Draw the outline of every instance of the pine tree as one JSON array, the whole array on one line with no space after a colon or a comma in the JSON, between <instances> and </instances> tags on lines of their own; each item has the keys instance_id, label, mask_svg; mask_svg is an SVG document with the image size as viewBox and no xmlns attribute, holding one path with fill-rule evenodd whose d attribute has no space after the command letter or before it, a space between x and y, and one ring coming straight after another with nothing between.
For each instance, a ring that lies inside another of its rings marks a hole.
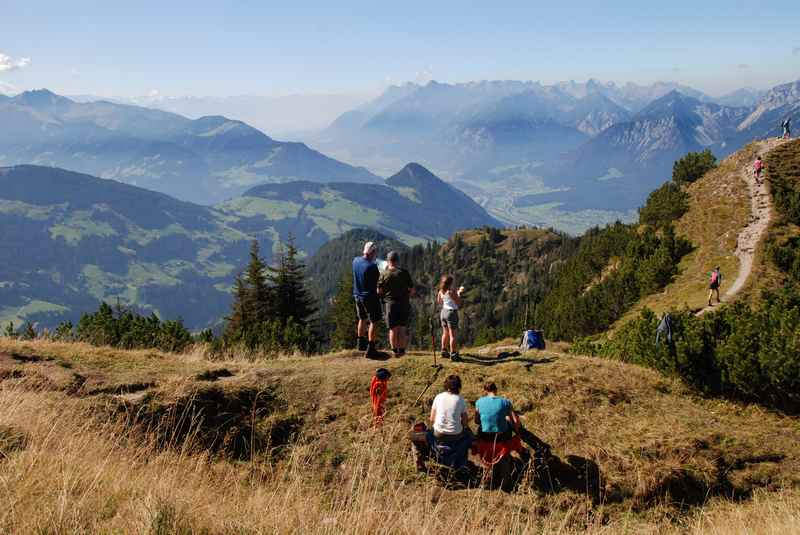
<instances>
[{"instance_id":1,"label":"pine tree","mask_svg":"<svg viewBox=\"0 0 800 535\"><path fill-rule=\"evenodd\" d=\"M303 326L308 325L311 318L317 311L305 281L305 266L298 258L298 251L294 243L293 237L290 235L287 240L285 252L280 256L278 268L274 272L274 287L276 307L275 314L283 326L292 318L296 324Z\"/></svg>"},{"instance_id":2,"label":"pine tree","mask_svg":"<svg viewBox=\"0 0 800 535\"><path fill-rule=\"evenodd\" d=\"M14 329L14 325L12 321L9 321L3 332L4 336L12 338L16 338L17 334L16 330Z\"/></svg>"},{"instance_id":3,"label":"pine tree","mask_svg":"<svg viewBox=\"0 0 800 535\"><path fill-rule=\"evenodd\" d=\"M337 292L334 297L329 317L330 322L334 327L331 337L331 343L332 347L340 349L351 349L356 347L356 339L355 328L357 321L353 296L353 283L352 276L348 271L342 277L337 287Z\"/></svg>"},{"instance_id":4,"label":"pine tree","mask_svg":"<svg viewBox=\"0 0 800 535\"><path fill-rule=\"evenodd\" d=\"M235 338L239 336L245 328L250 319L248 315L248 306L250 293L247 285L242 275L237 275L234 284L233 301L231 305L231 314L226 319L226 323L224 335L227 338Z\"/></svg>"},{"instance_id":5,"label":"pine tree","mask_svg":"<svg viewBox=\"0 0 800 535\"><path fill-rule=\"evenodd\" d=\"M258 324L267 321L274 316L273 293L268 283L267 272L267 267L259 254L259 245L257 240L253 240L250 251L250 260L246 270L247 297L244 301L244 309L246 313L247 321L244 325L252 323Z\"/></svg>"}]
</instances>

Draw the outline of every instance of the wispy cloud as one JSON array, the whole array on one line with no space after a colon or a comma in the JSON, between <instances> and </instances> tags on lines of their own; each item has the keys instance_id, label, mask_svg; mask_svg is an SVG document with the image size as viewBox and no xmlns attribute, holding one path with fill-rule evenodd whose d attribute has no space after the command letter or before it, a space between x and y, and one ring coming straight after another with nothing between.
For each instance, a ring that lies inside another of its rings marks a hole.
<instances>
[{"instance_id":1,"label":"wispy cloud","mask_svg":"<svg viewBox=\"0 0 800 535\"><path fill-rule=\"evenodd\" d=\"M22 68L26 66L30 63L30 58L25 58L25 57L16 59L12 58L12 57L0 52L0 72L8 72Z\"/></svg>"},{"instance_id":2,"label":"wispy cloud","mask_svg":"<svg viewBox=\"0 0 800 535\"><path fill-rule=\"evenodd\" d=\"M793 55L800 55L800 47L794 47L792 50Z\"/></svg>"},{"instance_id":3,"label":"wispy cloud","mask_svg":"<svg viewBox=\"0 0 800 535\"><path fill-rule=\"evenodd\" d=\"M750 68L750 66L751 65L742 63L737 65L738 69L743 70L745 70Z\"/></svg>"},{"instance_id":4,"label":"wispy cloud","mask_svg":"<svg viewBox=\"0 0 800 535\"><path fill-rule=\"evenodd\" d=\"M11 95L18 93L18 88L16 86L0 81L0 94Z\"/></svg>"}]
</instances>

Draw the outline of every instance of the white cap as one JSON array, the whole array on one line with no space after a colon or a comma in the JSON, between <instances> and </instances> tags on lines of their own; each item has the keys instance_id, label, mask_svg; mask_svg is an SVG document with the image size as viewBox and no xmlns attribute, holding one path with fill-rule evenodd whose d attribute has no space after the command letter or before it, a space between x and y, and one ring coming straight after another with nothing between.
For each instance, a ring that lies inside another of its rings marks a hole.
<instances>
[{"instance_id":1,"label":"white cap","mask_svg":"<svg viewBox=\"0 0 800 535\"><path fill-rule=\"evenodd\" d=\"M363 250L363 256L367 256L375 252L376 251L376 247L374 243L375 242L370 241L365 243Z\"/></svg>"}]
</instances>

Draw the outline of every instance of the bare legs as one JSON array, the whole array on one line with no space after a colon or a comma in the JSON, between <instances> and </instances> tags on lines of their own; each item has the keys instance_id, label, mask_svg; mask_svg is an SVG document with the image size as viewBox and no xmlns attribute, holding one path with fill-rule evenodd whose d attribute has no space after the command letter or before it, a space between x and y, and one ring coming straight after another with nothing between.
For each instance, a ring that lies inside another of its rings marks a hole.
<instances>
[{"instance_id":1,"label":"bare legs","mask_svg":"<svg viewBox=\"0 0 800 535\"><path fill-rule=\"evenodd\" d=\"M442 335L441 344L442 351L448 351L452 354L458 352L457 337L457 330L450 327L443 327L443 331Z\"/></svg>"},{"instance_id":2,"label":"bare legs","mask_svg":"<svg viewBox=\"0 0 800 535\"><path fill-rule=\"evenodd\" d=\"M372 342L376 341L377 337L377 325L373 323L366 320L359 320L357 326L357 336L360 338L368 338L369 341Z\"/></svg>"},{"instance_id":3,"label":"bare legs","mask_svg":"<svg viewBox=\"0 0 800 535\"><path fill-rule=\"evenodd\" d=\"M408 342L408 336L407 327L402 326L398 326L393 328L389 330L389 338L390 346L394 349L406 349Z\"/></svg>"},{"instance_id":4,"label":"bare legs","mask_svg":"<svg viewBox=\"0 0 800 535\"><path fill-rule=\"evenodd\" d=\"M708 305L711 306L712 304L712 298L715 294L716 295L716 299L718 304L721 303L719 290L718 288L714 288L709 290L708 299Z\"/></svg>"}]
</instances>

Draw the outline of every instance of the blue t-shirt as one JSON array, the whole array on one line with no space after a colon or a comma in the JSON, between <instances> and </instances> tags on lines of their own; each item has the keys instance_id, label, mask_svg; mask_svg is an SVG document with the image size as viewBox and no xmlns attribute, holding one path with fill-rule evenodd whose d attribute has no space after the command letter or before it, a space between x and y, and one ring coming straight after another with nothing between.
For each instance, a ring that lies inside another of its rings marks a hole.
<instances>
[{"instance_id":1,"label":"blue t-shirt","mask_svg":"<svg viewBox=\"0 0 800 535\"><path fill-rule=\"evenodd\" d=\"M379 276L379 271L377 265L363 256L358 256L353 259L352 268L353 266L353 294L355 298L364 299L373 295L377 295L377 287Z\"/></svg>"},{"instance_id":2,"label":"blue t-shirt","mask_svg":"<svg viewBox=\"0 0 800 535\"><path fill-rule=\"evenodd\" d=\"M507 431L510 426L509 422L504 418L510 414L511 406L510 400L497 396L485 396L480 398L475 402L475 406L480 415L481 425L481 431L487 433L501 433Z\"/></svg>"}]
</instances>

